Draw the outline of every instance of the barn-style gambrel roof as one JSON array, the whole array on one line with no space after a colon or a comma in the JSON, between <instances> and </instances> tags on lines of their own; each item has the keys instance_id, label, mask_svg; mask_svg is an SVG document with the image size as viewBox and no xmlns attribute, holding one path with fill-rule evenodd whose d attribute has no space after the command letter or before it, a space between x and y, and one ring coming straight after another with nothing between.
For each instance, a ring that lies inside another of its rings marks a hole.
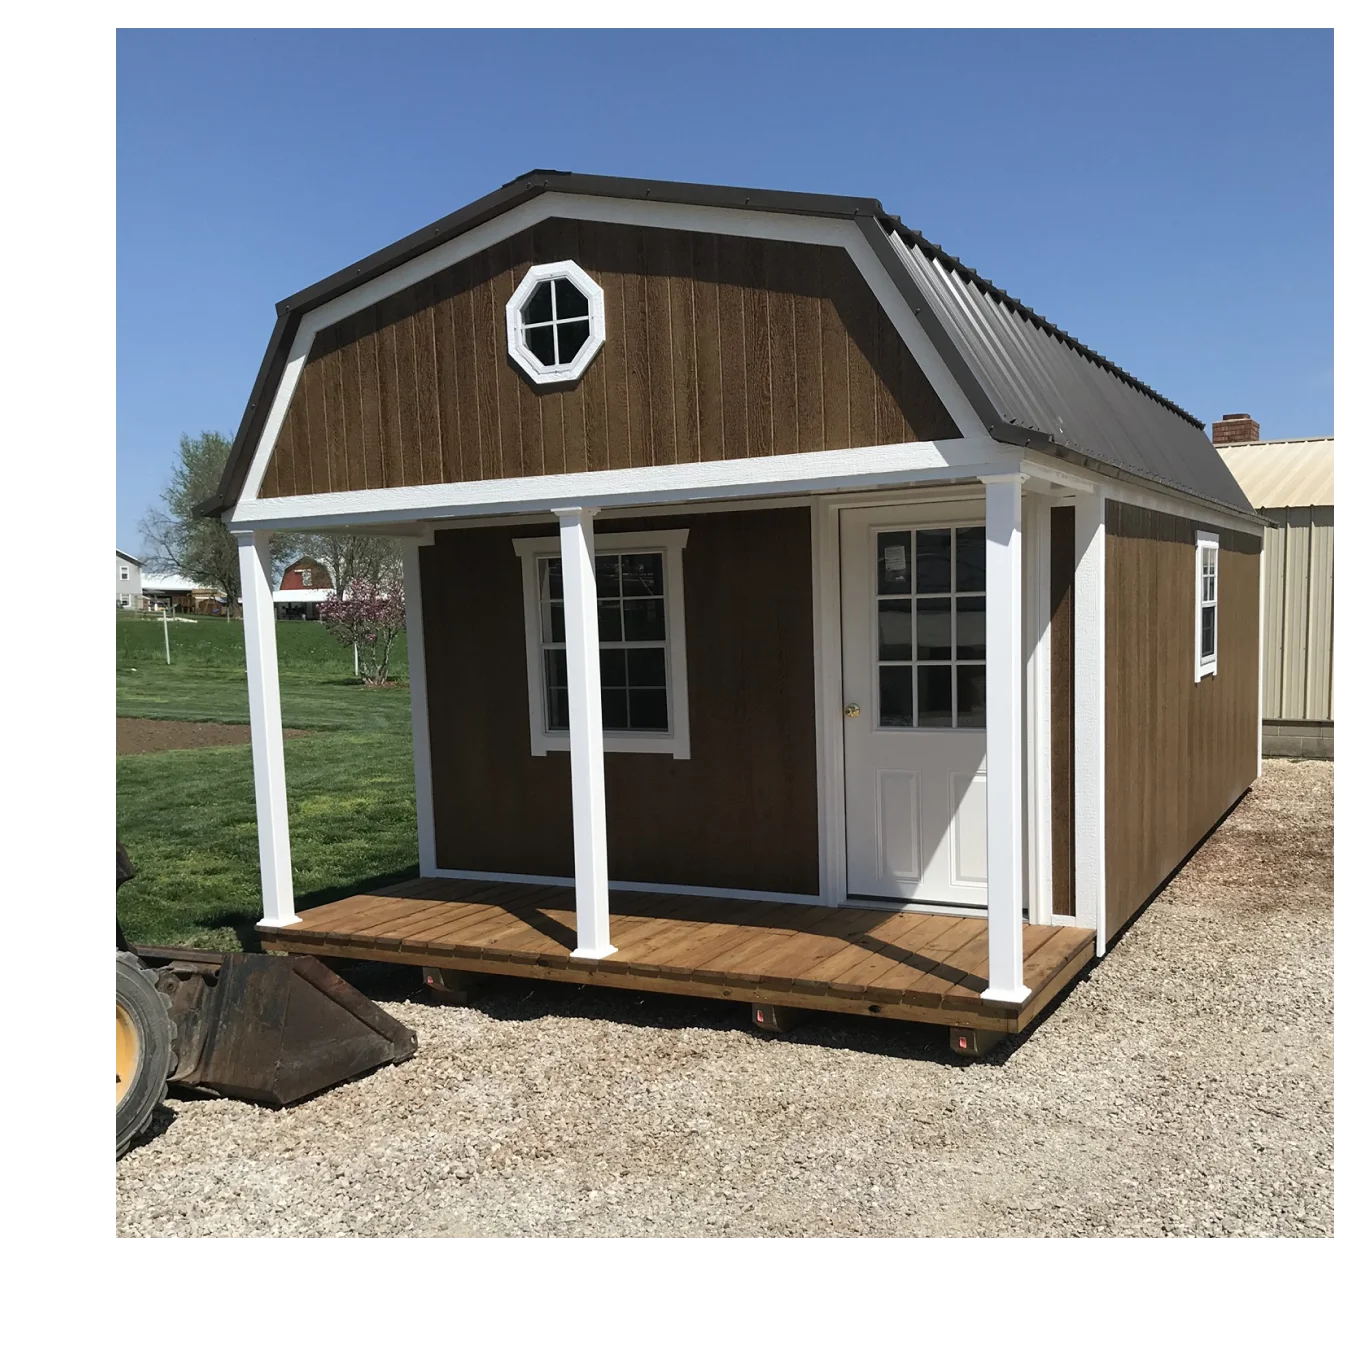
<instances>
[{"instance_id":1,"label":"barn-style gambrel roof","mask_svg":"<svg viewBox=\"0 0 1362 1348\"><path fill-rule=\"evenodd\" d=\"M203 514L222 514L238 501L302 315L539 195L551 193L854 220L912 309L986 429L995 440L1063 458L1109 474L1171 488L1239 514L1253 515L1251 504L1205 435L1204 423L1025 306L892 216L874 199L678 183L534 170L475 202L279 303L275 326L217 495L199 508Z\"/></svg>"}]
</instances>

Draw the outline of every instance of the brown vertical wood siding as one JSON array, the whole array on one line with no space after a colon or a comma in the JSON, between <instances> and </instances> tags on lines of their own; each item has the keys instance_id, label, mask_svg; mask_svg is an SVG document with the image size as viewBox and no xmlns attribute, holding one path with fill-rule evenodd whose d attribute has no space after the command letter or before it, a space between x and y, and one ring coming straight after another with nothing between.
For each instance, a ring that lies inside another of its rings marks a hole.
<instances>
[{"instance_id":1,"label":"brown vertical wood siding","mask_svg":"<svg viewBox=\"0 0 1362 1348\"><path fill-rule=\"evenodd\" d=\"M260 490L269 497L683 463L958 437L959 431L849 257L841 248L601 223L548 220L318 333L289 406ZM512 363L507 353L505 305L532 263L576 260L605 290L607 341L580 381L570 386L537 386Z\"/></svg>"},{"instance_id":2,"label":"brown vertical wood siding","mask_svg":"<svg viewBox=\"0 0 1362 1348\"><path fill-rule=\"evenodd\" d=\"M1109 500L1106 512L1106 759L1107 931L1114 936L1255 780L1257 767L1259 576L1261 541L1258 537ZM1194 683L1195 538L1198 527L1219 535L1219 672Z\"/></svg>"},{"instance_id":3,"label":"brown vertical wood siding","mask_svg":"<svg viewBox=\"0 0 1362 1348\"><path fill-rule=\"evenodd\" d=\"M1052 832L1052 909L1055 915L1071 916L1075 914L1075 859L1073 843L1074 793L1073 665L1075 540L1075 511L1073 507L1055 507L1051 510L1050 625Z\"/></svg>"},{"instance_id":4,"label":"brown vertical wood siding","mask_svg":"<svg viewBox=\"0 0 1362 1348\"><path fill-rule=\"evenodd\" d=\"M603 546L611 531L689 528L683 559L692 758L684 761L661 755L605 753L610 876L625 880L817 894L819 885L810 521L808 509L789 508L600 523L596 535ZM570 764L567 752L531 755L521 565L511 539L551 531L539 526L445 529L421 555L437 864L442 868L559 876L573 875Z\"/></svg>"}]
</instances>

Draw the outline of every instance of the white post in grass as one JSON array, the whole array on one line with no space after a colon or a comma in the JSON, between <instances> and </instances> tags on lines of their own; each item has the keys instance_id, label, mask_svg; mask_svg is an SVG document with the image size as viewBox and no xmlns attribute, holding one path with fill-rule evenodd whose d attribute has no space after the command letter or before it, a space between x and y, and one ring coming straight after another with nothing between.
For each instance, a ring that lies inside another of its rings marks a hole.
<instances>
[{"instance_id":1,"label":"white post in grass","mask_svg":"<svg viewBox=\"0 0 1362 1348\"><path fill-rule=\"evenodd\" d=\"M1023 981L1022 719L1023 715L1021 473L984 477L986 526L986 687L988 954L988 986L981 997L995 1002L1022 1003L1030 994Z\"/></svg>"},{"instance_id":2,"label":"white post in grass","mask_svg":"<svg viewBox=\"0 0 1362 1348\"><path fill-rule=\"evenodd\" d=\"M294 909L275 622L271 580L270 532L254 532L238 539L255 793L264 917L261 926L284 927L298 921Z\"/></svg>"},{"instance_id":3,"label":"white post in grass","mask_svg":"<svg viewBox=\"0 0 1362 1348\"><path fill-rule=\"evenodd\" d=\"M593 508L567 508L554 510L559 519L564 602L578 946L573 955L583 958L604 958L615 951L609 940L608 878L604 778L604 758L596 581L594 570Z\"/></svg>"},{"instance_id":4,"label":"white post in grass","mask_svg":"<svg viewBox=\"0 0 1362 1348\"><path fill-rule=\"evenodd\" d=\"M170 666L171 660L168 623L169 615L169 607L163 608L163 631L166 663Z\"/></svg>"}]
</instances>

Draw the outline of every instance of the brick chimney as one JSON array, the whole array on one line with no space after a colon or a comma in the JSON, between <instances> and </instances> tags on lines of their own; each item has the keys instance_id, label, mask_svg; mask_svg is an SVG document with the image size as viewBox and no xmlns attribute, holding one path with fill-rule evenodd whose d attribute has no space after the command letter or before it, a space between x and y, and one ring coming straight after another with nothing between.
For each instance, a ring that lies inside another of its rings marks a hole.
<instances>
[{"instance_id":1,"label":"brick chimney","mask_svg":"<svg viewBox=\"0 0 1362 1348\"><path fill-rule=\"evenodd\" d=\"M1212 443L1217 446L1259 441L1261 437L1259 424L1246 413L1228 413L1220 420L1212 424Z\"/></svg>"}]
</instances>

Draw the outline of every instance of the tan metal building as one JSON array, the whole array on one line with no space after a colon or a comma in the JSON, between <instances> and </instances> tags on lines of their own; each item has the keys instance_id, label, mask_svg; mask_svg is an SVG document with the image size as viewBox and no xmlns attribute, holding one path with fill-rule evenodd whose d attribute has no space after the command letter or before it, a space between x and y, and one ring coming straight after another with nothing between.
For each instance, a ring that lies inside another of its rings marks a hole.
<instances>
[{"instance_id":1,"label":"tan metal building","mask_svg":"<svg viewBox=\"0 0 1362 1348\"><path fill-rule=\"evenodd\" d=\"M1262 694L1264 754L1282 756L1333 757L1333 752L1334 440L1330 437L1218 444L1219 452L1254 506L1280 526L1265 535L1263 562L1264 585Z\"/></svg>"}]
</instances>

